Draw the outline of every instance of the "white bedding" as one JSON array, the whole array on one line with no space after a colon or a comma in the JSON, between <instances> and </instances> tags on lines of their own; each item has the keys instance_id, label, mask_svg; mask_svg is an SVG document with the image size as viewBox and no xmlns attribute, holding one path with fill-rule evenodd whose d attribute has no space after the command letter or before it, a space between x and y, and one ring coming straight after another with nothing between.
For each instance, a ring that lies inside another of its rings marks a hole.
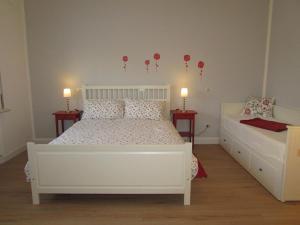
<instances>
[{"instance_id":1,"label":"white bedding","mask_svg":"<svg viewBox=\"0 0 300 225\"><path fill-rule=\"evenodd\" d=\"M76 123L69 129L65 131L62 135L50 142L50 144L182 144L185 143L169 120L147 120L125 119L116 119L112 120L108 119L85 119Z\"/></svg>"},{"instance_id":2,"label":"white bedding","mask_svg":"<svg viewBox=\"0 0 300 225\"><path fill-rule=\"evenodd\" d=\"M170 121L166 120L146 120L124 119L84 119L74 124L60 136L49 143L50 144L120 144L124 145L129 144L181 144L185 143ZM194 178L198 172L198 163L197 159L193 154L192 167L192 177ZM30 173L28 164L25 165L25 171L28 181L30 178Z\"/></svg>"},{"instance_id":3,"label":"white bedding","mask_svg":"<svg viewBox=\"0 0 300 225\"><path fill-rule=\"evenodd\" d=\"M253 146L253 149L256 149L256 151L260 151L258 153L277 160L283 162L285 156L287 133L287 131L279 132L275 132L243 124L240 123L240 120L247 119L251 119L248 117L237 115L227 115L222 118L224 128L230 133L238 138L249 146Z\"/></svg>"}]
</instances>

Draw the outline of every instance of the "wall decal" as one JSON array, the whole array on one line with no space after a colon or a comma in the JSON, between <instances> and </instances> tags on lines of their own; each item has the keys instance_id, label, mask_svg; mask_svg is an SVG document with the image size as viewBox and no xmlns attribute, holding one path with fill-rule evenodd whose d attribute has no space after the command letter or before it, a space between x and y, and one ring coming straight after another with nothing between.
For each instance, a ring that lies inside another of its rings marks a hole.
<instances>
[{"instance_id":1,"label":"wall decal","mask_svg":"<svg viewBox=\"0 0 300 225\"><path fill-rule=\"evenodd\" d=\"M203 61L199 61L198 63L198 67L200 70L200 76L202 79L203 74L203 70L205 63Z\"/></svg>"},{"instance_id":2,"label":"wall decal","mask_svg":"<svg viewBox=\"0 0 300 225\"><path fill-rule=\"evenodd\" d=\"M159 65L158 62L160 58L160 54L159 53L155 53L153 57L154 57L155 61L155 66L157 72L158 70Z\"/></svg>"},{"instance_id":3,"label":"wall decal","mask_svg":"<svg viewBox=\"0 0 300 225\"><path fill-rule=\"evenodd\" d=\"M150 60L145 60L146 70L148 73L149 69Z\"/></svg>"},{"instance_id":4,"label":"wall decal","mask_svg":"<svg viewBox=\"0 0 300 225\"><path fill-rule=\"evenodd\" d=\"M128 60L128 56L123 56L122 58L123 64L123 68L125 72L126 70Z\"/></svg>"},{"instance_id":5,"label":"wall decal","mask_svg":"<svg viewBox=\"0 0 300 225\"><path fill-rule=\"evenodd\" d=\"M188 62L190 61L191 57L190 55L184 55L184 59L185 63L186 71L188 71Z\"/></svg>"}]
</instances>

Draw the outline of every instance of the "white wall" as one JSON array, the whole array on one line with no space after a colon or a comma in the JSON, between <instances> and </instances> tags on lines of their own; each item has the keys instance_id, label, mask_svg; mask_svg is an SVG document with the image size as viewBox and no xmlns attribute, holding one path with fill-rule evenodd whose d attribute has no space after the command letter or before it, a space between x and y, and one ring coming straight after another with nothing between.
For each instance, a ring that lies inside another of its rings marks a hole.
<instances>
[{"instance_id":1,"label":"white wall","mask_svg":"<svg viewBox=\"0 0 300 225\"><path fill-rule=\"evenodd\" d=\"M276 97L276 102L278 105L300 109L299 89L300 79L300 27L299 29L300 21L300 0L275 0L274 3L273 13L272 30L270 52L270 58L267 88L267 95Z\"/></svg>"},{"instance_id":2,"label":"white wall","mask_svg":"<svg viewBox=\"0 0 300 225\"><path fill-rule=\"evenodd\" d=\"M51 113L65 107L62 92L63 87L77 88L84 84L172 84L172 102L173 108L181 106L181 100L179 96L180 87L187 86L191 92L188 101L188 107L194 109L199 112L196 128L198 135L207 123L212 126L201 136L218 137L220 106L221 101L242 101L249 95L261 95L262 86L265 45L267 26L268 0L262 0L154 0L150 1L142 0L50 0L26 0L25 3L32 90L34 116L36 135L39 138L53 137L55 133L53 117ZM152 66L149 75L145 71L143 62L147 58L151 59L154 52L162 53L159 72L154 72ZM207 63L202 81L194 65L198 59L203 59ZM182 58L184 54L191 54L190 70L186 74ZM121 55L129 55L128 71L124 73L121 67ZM71 104L76 105L76 97Z\"/></svg>"},{"instance_id":3,"label":"white wall","mask_svg":"<svg viewBox=\"0 0 300 225\"><path fill-rule=\"evenodd\" d=\"M25 149L26 141L32 138L31 117L31 108L29 98L29 85L27 69L25 38L25 28L24 5L22 0L0 0L0 68L2 76L4 96L6 107L12 111L0 114L0 130L1 140L0 146L2 146L0 161L11 156L20 151Z\"/></svg>"}]
</instances>

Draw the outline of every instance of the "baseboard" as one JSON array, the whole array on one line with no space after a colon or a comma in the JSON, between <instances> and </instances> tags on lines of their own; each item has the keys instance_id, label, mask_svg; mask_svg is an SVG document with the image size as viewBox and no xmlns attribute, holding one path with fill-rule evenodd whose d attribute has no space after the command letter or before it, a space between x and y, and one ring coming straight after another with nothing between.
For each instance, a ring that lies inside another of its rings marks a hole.
<instances>
[{"instance_id":1,"label":"baseboard","mask_svg":"<svg viewBox=\"0 0 300 225\"><path fill-rule=\"evenodd\" d=\"M0 158L0 164L2 164L13 158L19 154L25 151L26 151L26 145L25 145L23 146L22 146L9 153L4 155L1 157Z\"/></svg>"},{"instance_id":2,"label":"baseboard","mask_svg":"<svg viewBox=\"0 0 300 225\"><path fill-rule=\"evenodd\" d=\"M34 143L41 144L47 144L53 140L55 138L35 138L32 140Z\"/></svg>"},{"instance_id":3,"label":"baseboard","mask_svg":"<svg viewBox=\"0 0 300 225\"><path fill-rule=\"evenodd\" d=\"M195 144L219 144L219 137L202 137L196 136L195 139Z\"/></svg>"}]
</instances>

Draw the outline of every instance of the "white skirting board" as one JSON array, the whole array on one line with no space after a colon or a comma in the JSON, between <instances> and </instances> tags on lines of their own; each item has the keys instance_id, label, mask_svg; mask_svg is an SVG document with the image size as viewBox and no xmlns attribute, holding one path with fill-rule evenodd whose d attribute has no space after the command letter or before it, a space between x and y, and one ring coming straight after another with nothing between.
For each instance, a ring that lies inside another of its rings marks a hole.
<instances>
[{"instance_id":1,"label":"white skirting board","mask_svg":"<svg viewBox=\"0 0 300 225\"><path fill-rule=\"evenodd\" d=\"M6 154L1 157L0 158L0 164L4 163L13 158L19 154L25 151L26 151L26 145L22 146L16 149L8 154Z\"/></svg>"},{"instance_id":2,"label":"white skirting board","mask_svg":"<svg viewBox=\"0 0 300 225\"><path fill-rule=\"evenodd\" d=\"M196 136L195 139L195 144L219 144L219 137L204 137Z\"/></svg>"},{"instance_id":3,"label":"white skirting board","mask_svg":"<svg viewBox=\"0 0 300 225\"><path fill-rule=\"evenodd\" d=\"M195 144L219 144L219 137L204 137L196 136L195 139ZM32 141L35 143L42 144L46 144L53 140L53 138L36 138Z\"/></svg>"}]
</instances>

